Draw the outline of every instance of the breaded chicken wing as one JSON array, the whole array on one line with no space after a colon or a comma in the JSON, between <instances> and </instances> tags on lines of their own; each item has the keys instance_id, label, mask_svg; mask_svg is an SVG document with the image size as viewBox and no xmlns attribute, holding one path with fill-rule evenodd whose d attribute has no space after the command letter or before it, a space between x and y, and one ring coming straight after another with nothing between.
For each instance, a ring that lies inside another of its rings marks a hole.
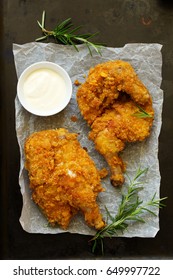
<instances>
[{"instance_id":1,"label":"breaded chicken wing","mask_svg":"<svg viewBox=\"0 0 173 280\"><path fill-rule=\"evenodd\" d=\"M154 112L152 106L152 99L147 89L139 79L131 65L129 63L122 61L110 61L98 65L91 69L85 83L80 86L77 93L77 101L82 114L84 118L92 128L89 136L95 143L96 149L104 156L110 167L112 175L111 176L111 181L114 186L122 185L124 181L123 173L125 170L125 165L119 155L119 154L125 147L125 143L128 142L142 141L149 136L153 120ZM141 118L138 114L142 110L148 113L146 116Z\"/></svg>"},{"instance_id":2,"label":"breaded chicken wing","mask_svg":"<svg viewBox=\"0 0 173 280\"><path fill-rule=\"evenodd\" d=\"M96 200L99 192L104 191L105 190L101 187L99 171L96 168L93 162L85 150L82 148L77 140L77 134L70 133L65 129L62 128L54 130L46 130L34 133L25 141L25 158L26 156L25 166L29 173L30 185L34 202L40 207L50 223L51 225L59 224L63 229L67 228L72 217L79 211L83 212L85 219L89 226L99 229L105 225Z\"/></svg>"}]
</instances>

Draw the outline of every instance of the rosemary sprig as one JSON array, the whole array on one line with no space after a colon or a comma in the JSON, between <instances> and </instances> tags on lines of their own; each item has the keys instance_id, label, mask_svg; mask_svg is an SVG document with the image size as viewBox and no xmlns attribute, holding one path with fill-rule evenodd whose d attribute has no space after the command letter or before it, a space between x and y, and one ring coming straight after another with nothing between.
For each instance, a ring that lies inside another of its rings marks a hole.
<instances>
[{"instance_id":1,"label":"rosemary sprig","mask_svg":"<svg viewBox=\"0 0 173 280\"><path fill-rule=\"evenodd\" d=\"M104 250L103 245L103 241L104 237L111 237L116 235L120 232L124 232L129 226L128 221L145 223L144 219L141 215L146 212L156 216L155 212L150 209L154 207L157 208L161 208L165 206L162 202L166 197L159 199L156 198L156 192L153 196L147 203L143 204L143 201L139 197L138 193L142 188L142 183L138 181L138 178L142 176L148 170L146 169L143 170L139 168L137 171L135 176L133 180L131 180L126 193L122 193L122 197L121 202L119 206L117 214L113 217L107 208L106 209L107 215L110 223L106 225L103 229L99 230L91 240L95 243L93 243L92 252L94 252L99 242L100 242L102 254Z\"/></svg>"},{"instance_id":2,"label":"rosemary sprig","mask_svg":"<svg viewBox=\"0 0 173 280\"><path fill-rule=\"evenodd\" d=\"M49 38L47 37L52 37L57 41L65 45L73 45L76 50L79 51L77 47L77 44L85 44L87 47L89 51L90 55L92 55L92 50L94 49L97 53L101 55L101 49L102 45L91 42L90 39L97 35L99 33L90 34L92 33L80 34L76 34L76 32L82 27L80 26L74 28L70 18L69 18L58 24L55 28L55 29L50 31L45 28L45 11L43 11L42 15L42 19L41 24L38 20L37 22L38 24L41 29L44 36L41 37L36 39L36 41L40 41Z\"/></svg>"},{"instance_id":3,"label":"rosemary sprig","mask_svg":"<svg viewBox=\"0 0 173 280\"><path fill-rule=\"evenodd\" d=\"M139 111L136 112L132 115L139 118L153 118L153 116L147 112L141 107L137 104L135 105L138 107Z\"/></svg>"}]
</instances>

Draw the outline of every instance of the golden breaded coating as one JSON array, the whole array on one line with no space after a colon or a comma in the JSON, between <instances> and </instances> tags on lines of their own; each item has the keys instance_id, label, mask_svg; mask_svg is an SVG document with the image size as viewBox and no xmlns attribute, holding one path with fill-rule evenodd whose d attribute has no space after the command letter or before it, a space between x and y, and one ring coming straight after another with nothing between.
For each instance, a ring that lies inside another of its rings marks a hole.
<instances>
[{"instance_id":1,"label":"golden breaded coating","mask_svg":"<svg viewBox=\"0 0 173 280\"><path fill-rule=\"evenodd\" d=\"M79 87L77 94L77 101L82 115L91 127L91 131L89 136L95 143L96 149L104 156L110 167L112 175L111 177L111 181L114 186L121 185L123 184L124 180L123 172L125 171L125 165L119 155L119 154L125 147L125 142L129 142L142 141L149 136L151 127L152 126L154 113L152 106L152 100L148 90L139 79L131 65L124 61L119 60L117 61L110 61L97 65L89 71L89 74L85 82ZM135 114L140 112L140 109L146 111L150 117L140 117Z\"/></svg>"},{"instance_id":2,"label":"golden breaded coating","mask_svg":"<svg viewBox=\"0 0 173 280\"><path fill-rule=\"evenodd\" d=\"M59 224L65 230L68 226L71 219L78 211L82 211L88 225L100 229L105 225L96 200L99 192L104 191L105 190L101 187L99 171L96 168L94 163L84 149L80 145L77 139L77 134L70 133L65 129L62 128L54 130L46 130L34 133L25 141L25 155L26 159L25 166L29 173L30 185L34 202L42 209L51 225Z\"/></svg>"},{"instance_id":3,"label":"golden breaded coating","mask_svg":"<svg viewBox=\"0 0 173 280\"><path fill-rule=\"evenodd\" d=\"M90 69L88 76L85 82L79 88L77 94L77 101L82 114L85 120L91 125L95 119L103 113L105 109L111 107L118 98L121 92L124 92L130 95L131 98L137 103L141 105L145 104L150 100L150 95L147 89L139 79L132 66L127 62L119 60L114 61L110 61L96 65L95 67Z\"/></svg>"}]
</instances>

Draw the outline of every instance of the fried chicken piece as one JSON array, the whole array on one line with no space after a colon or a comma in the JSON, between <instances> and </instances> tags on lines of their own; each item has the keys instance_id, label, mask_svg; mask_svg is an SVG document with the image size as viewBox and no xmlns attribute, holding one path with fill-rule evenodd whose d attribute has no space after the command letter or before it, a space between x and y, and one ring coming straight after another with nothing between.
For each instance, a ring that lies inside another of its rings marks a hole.
<instances>
[{"instance_id":1,"label":"fried chicken piece","mask_svg":"<svg viewBox=\"0 0 173 280\"><path fill-rule=\"evenodd\" d=\"M130 95L131 99L140 105L145 105L150 99L150 95L147 89L139 79L131 65L127 62L119 60L115 61L110 61L100 64L96 65L95 67L90 69L89 74L85 82L79 88L77 94L77 101L82 114L85 120L86 120L90 126L96 118L104 113L104 110L108 108L113 105L118 98L121 92L125 92Z\"/></svg>"},{"instance_id":2,"label":"fried chicken piece","mask_svg":"<svg viewBox=\"0 0 173 280\"><path fill-rule=\"evenodd\" d=\"M114 186L118 186L123 184L124 180L123 172L125 171L125 165L119 155L119 154L125 147L125 143L128 142L142 141L149 136L153 120L154 112L152 106L152 99L147 89L139 79L131 65L129 63L122 61L110 61L97 65L89 71L88 77L83 85L81 85L77 93L77 101L82 114L84 118L92 128L89 136L95 143L96 148L105 158L111 170L111 181ZM147 112L150 117L140 118L135 114L141 110Z\"/></svg>"},{"instance_id":3,"label":"fried chicken piece","mask_svg":"<svg viewBox=\"0 0 173 280\"><path fill-rule=\"evenodd\" d=\"M82 211L88 225L100 229L105 225L96 200L99 192L104 191L101 185L100 180L99 172L96 168L94 163L89 156L86 151L82 148L77 140L77 134L70 133L65 129L62 128L54 130L46 130L34 133L30 136L28 138L25 143L25 166L29 173L30 185L32 192L32 197L35 203L40 207L50 223L50 224L54 225L58 223L63 229L67 228L71 219L78 211Z\"/></svg>"}]
</instances>

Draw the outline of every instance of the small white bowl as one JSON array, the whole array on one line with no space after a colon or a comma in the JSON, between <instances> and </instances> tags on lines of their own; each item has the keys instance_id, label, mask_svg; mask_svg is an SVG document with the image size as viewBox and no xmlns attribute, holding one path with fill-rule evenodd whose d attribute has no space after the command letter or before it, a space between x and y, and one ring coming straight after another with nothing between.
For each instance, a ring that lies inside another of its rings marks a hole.
<instances>
[{"instance_id":1,"label":"small white bowl","mask_svg":"<svg viewBox=\"0 0 173 280\"><path fill-rule=\"evenodd\" d=\"M25 109L31 113L35 115L42 116L50 116L55 114L63 110L68 104L71 98L72 94L72 83L70 78L67 72L60 66L56 64L51 62L44 61L42 62L35 63L25 69L19 78L17 86L17 94L20 102Z\"/></svg>"}]
</instances>

